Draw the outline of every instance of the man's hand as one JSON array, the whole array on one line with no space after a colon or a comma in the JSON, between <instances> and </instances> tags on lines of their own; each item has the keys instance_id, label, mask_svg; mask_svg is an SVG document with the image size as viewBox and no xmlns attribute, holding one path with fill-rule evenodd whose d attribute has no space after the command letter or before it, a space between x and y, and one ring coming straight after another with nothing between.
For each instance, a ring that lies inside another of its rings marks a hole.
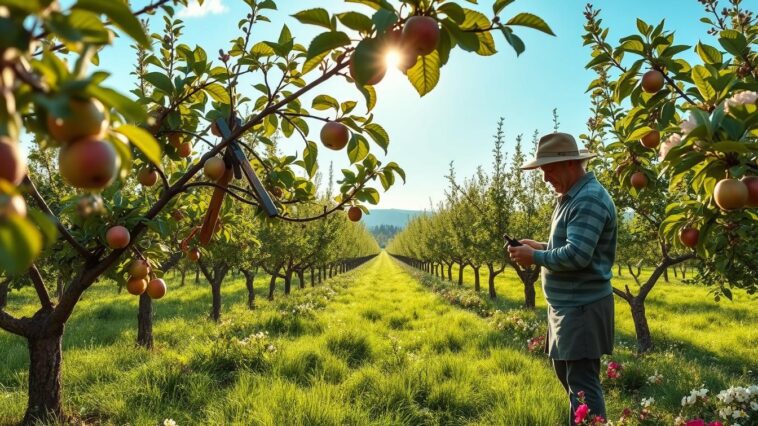
<instances>
[{"instance_id":1,"label":"man's hand","mask_svg":"<svg viewBox=\"0 0 758 426\"><path fill-rule=\"evenodd\" d=\"M545 248L545 244L534 240L528 239L523 239L518 241L523 244L531 247L535 249L536 250L544 250Z\"/></svg>"},{"instance_id":2,"label":"man's hand","mask_svg":"<svg viewBox=\"0 0 758 426\"><path fill-rule=\"evenodd\" d=\"M508 251L511 259L523 267L528 267L534 264L533 258L533 254L535 249L532 245L526 242L527 241L538 244L540 244L536 242L531 240L520 240L520 242L525 245L515 247L511 246L508 247ZM543 246L539 245L540 249Z\"/></svg>"}]
</instances>

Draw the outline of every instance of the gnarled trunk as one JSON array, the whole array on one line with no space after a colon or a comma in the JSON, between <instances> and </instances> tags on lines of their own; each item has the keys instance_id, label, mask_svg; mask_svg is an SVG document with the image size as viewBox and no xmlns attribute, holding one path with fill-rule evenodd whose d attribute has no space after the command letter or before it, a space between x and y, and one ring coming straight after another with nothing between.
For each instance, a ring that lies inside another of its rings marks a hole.
<instances>
[{"instance_id":1,"label":"gnarled trunk","mask_svg":"<svg viewBox=\"0 0 758 426\"><path fill-rule=\"evenodd\" d=\"M494 266L491 262L487 264L489 274L488 275L488 291L490 299L496 299L497 297L495 286L495 280L496 276L500 274L503 270L503 268L497 271L494 268Z\"/></svg>"},{"instance_id":2,"label":"gnarled trunk","mask_svg":"<svg viewBox=\"0 0 758 426\"><path fill-rule=\"evenodd\" d=\"M137 344L148 349L153 349L153 325L152 321L153 317L152 300L146 292L141 295L139 300L138 321L138 325Z\"/></svg>"},{"instance_id":3,"label":"gnarled trunk","mask_svg":"<svg viewBox=\"0 0 758 426\"><path fill-rule=\"evenodd\" d=\"M62 344L63 326L55 333L41 337L28 338L28 344L30 359L28 386L28 401L27 410L22 421L22 425L29 425L63 420L63 413L61 403L61 388Z\"/></svg>"},{"instance_id":4,"label":"gnarled trunk","mask_svg":"<svg viewBox=\"0 0 758 426\"><path fill-rule=\"evenodd\" d=\"M646 315L644 301L643 299L634 298L632 301L628 301L630 305L633 320L637 339L637 350L640 354L645 353L651 350L653 346L653 342Z\"/></svg>"}]
</instances>

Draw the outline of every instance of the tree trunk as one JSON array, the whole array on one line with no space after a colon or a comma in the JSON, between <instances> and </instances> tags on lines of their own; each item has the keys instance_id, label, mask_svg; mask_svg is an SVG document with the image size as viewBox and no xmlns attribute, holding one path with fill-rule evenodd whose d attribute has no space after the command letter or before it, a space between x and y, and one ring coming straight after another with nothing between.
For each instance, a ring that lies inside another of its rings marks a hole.
<instances>
[{"instance_id":1,"label":"tree trunk","mask_svg":"<svg viewBox=\"0 0 758 426\"><path fill-rule=\"evenodd\" d=\"M618 272L617 274L620 278L622 275L622 267L621 263L619 263L617 264L617 268Z\"/></svg>"},{"instance_id":2,"label":"tree trunk","mask_svg":"<svg viewBox=\"0 0 758 426\"><path fill-rule=\"evenodd\" d=\"M314 267L311 267L310 270L310 281L311 287L313 287L315 286L314 271Z\"/></svg>"},{"instance_id":3,"label":"tree trunk","mask_svg":"<svg viewBox=\"0 0 758 426\"><path fill-rule=\"evenodd\" d=\"M479 272L480 266L476 266L476 267L472 265L472 268L474 272L475 281L474 282L474 288L476 292L480 292L480 279Z\"/></svg>"},{"instance_id":4,"label":"tree trunk","mask_svg":"<svg viewBox=\"0 0 758 426\"><path fill-rule=\"evenodd\" d=\"M196 285L199 284L199 280L200 270L199 268L196 269L195 278L195 283Z\"/></svg>"},{"instance_id":5,"label":"tree trunk","mask_svg":"<svg viewBox=\"0 0 758 426\"><path fill-rule=\"evenodd\" d=\"M242 270L245 277L246 283L246 287L248 292L247 305L250 310L255 309L255 300L254 285L255 273L250 271Z\"/></svg>"},{"instance_id":6,"label":"tree trunk","mask_svg":"<svg viewBox=\"0 0 758 426\"><path fill-rule=\"evenodd\" d=\"M669 283L668 270L668 268L663 271L663 277L665 282L668 283Z\"/></svg>"},{"instance_id":7,"label":"tree trunk","mask_svg":"<svg viewBox=\"0 0 758 426\"><path fill-rule=\"evenodd\" d=\"M495 279L498 274L494 269L493 265L491 264L487 264L488 268L488 286L489 296L492 300L497 298L495 287Z\"/></svg>"},{"instance_id":8,"label":"tree trunk","mask_svg":"<svg viewBox=\"0 0 758 426\"><path fill-rule=\"evenodd\" d=\"M463 283L463 273L466 266L466 263L461 262L462 263L459 263L458 280L458 284L460 287Z\"/></svg>"},{"instance_id":9,"label":"tree trunk","mask_svg":"<svg viewBox=\"0 0 758 426\"><path fill-rule=\"evenodd\" d=\"M452 267L453 263L452 262L447 265L447 269L448 281L451 281L452 283Z\"/></svg>"},{"instance_id":10,"label":"tree trunk","mask_svg":"<svg viewBox=\"0 0 758 426\"><path fill-rule=\"evenodd\" d=\"M59 331L51 336L47 336L39 338L29 338L28 343L30 358L28 386L28 401L27 410L21 424L28 425L51 422L64 419L61 404L61 385L62 341L63 327L60 327Z\"/></svg>"},{"instance_id":11,"label":"tree trunk","mask_svg":"<svg viewBox=\"0 0 758 426\"><path fill-rule=\"evenodd\" d=\"M185 286L186 272L186 266L183 266L181 270L181 280L180 287L184 287Z\"/></svg>"},{"instance_id":12,"label":"tree trunk","mask_svg":"<svg viewBox=\"0 0 758 426\"><path fill-rule=\"evenodd\" d=\"M536 304L536 293L534 283L534 281L528 280L523 281L524 288L525 306L527 308L535 308ZM525 282L530 281L532 282Z\"/></svg>"},{"instance_id":13,"label":"tree trunk","mask_svg":"<svg viewBox=\"0 0 758 426\"><path fill-rule=\"evenodd\" d=\"M636 298L629 302L634 323L637 340L637 350L639 354L645 353L651 350L653 346L652 339L645 311L644 300Z\"/></svg>"},{"instance_id":14,"label":"tree trunk","mask_svg":"<svg viewBox=\"0 0 758 426\"><path fill-rule=\"evenodd\" d=\"M299 281L299 287L302 289L306 288L305 287L304 269L299 269L297 272L298 277Z\"/></svg>"},{"instance_id":15,"label":"tree trunk","mask_svg":"<svg viewBox=\"0 0 758 426\"><path fill-rule=\"evenodd\" d=\"M221 300L221 283L223 280L223 276L221 277L216 276L214 281L211 282L212 294L212 304L211 319L216 322L220 322Z\"/></svg>"},{"instance_id":16,"label":"tree trunk","mask_svg":"<svg viewBox=\"0 0 758 426\"><path fill-rule=\"evenodd\" d=\"M285 275L284 295L289 295L291 291L291 283L293 270L286 270Z\"/></svg>"},{"instance_id":17,"label":"tree trunk","mask_svg":"<svg viewBox=\"0 0 758 426\"><path fill-rule=\"evenodd\" d=\"M152 321L153 317L152 300L146 292L141 295L139 300L138 321L138 325L137 344L142 347L149 349L153 349L153 325Z\"/></svg>"},{"instance_id":18,"label":"tree trunk","mask_svg":"<svg viewBox=\"0 0 758 426\"><path fill-rule=\"evenodd\" d=\"M274 298L274 294L277 276L276 271L275 273L271 275L271 277L269 285L269 289L268 300L273 302Z\"/></svg>"},{"instance_id":19,"label":"tree trunk","mask_svg":"<svg viewBox=\"0 0 758 426\"><path fill-rule=\"evenodd\" d=\"M7 298L9 291L9 289L10 281L6 281L1 283L0 284L0 309L3 309L7 304Z\"/></svg>"}]
</instances>

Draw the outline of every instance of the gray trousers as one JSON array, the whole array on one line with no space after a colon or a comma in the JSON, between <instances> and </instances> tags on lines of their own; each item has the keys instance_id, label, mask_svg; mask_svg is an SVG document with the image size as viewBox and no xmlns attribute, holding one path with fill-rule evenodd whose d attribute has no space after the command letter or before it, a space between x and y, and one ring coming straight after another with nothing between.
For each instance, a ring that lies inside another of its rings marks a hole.
<instances>
[{"instance_id":1,"label":"gray trousers","mask_svg":"<svg viewBox=\"0 0 758 426\"><path fill-rule=\"evenodd\" d=\"M574 414L579 405L577 394L580 390L585 393L585 402L588 406L590 410L590 416L595 415L600 415L606 419L606 414L604 398L599 376L600 372L600 359L560 360L551 359L556 376L557 376L565 390L569 398L569 419L567 424L574 426Z\"/></svg>"}]
</instances>

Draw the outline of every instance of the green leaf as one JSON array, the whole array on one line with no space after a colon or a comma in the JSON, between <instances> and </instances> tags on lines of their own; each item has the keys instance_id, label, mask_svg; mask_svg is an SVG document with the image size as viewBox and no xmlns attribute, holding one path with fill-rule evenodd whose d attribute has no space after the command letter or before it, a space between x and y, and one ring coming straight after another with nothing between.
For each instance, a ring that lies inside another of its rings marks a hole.
<instances>
[{"instance_id":1,"label":"green leaf","mask_svg":"<svg viewBox=\"0 0 758 426\"><path fill-rule=\"evenodd\" d=\"M383 149L385 154L387 154L387 149L389 142L389 136L383 127L375 123L371 123L364 126L364 129L373 140Z\"/></svg>"},{"instance_id":2,"label":"green leaf","mask_svg":"<svg viewBox=\"0 0 758 426\"><path fill-rule=\"evenodd\" d=\"M369 188L364 188L356 194L356 198L361 201L371 203L369 204L375 205L379 202L380 196L377 190L373 188L367 187Z\"/></svg>"},{"instance_id":3,"label":"green leaf","mask_svg":"<svg viewBox=\"0 0 758 426\"><path fill-rule=\"evenodd\" d=\"M330 32L327 32L320 34L313 39L308 49L306 56L307 61L320 55L324 55L336 48L350 44L350 38L343 32L334 31Z\"/></svg>"},{"instance_id":4,"label":"green leaf","mask_svg":"<svg viewBox=\"0 0 758 426\"><path fill-rule=\"evenodd\" d=\"M365 33L370 33L373 27L371 19L367 16L357 12L347 12L345 13L341 13L336 15L338 19L342 24L351 29L357 31Z\"/></svg>"},{"instance_id":5,"label":"green leaf","mask_svg":"<svg viewBox=\"0 0 758 426\"><path fill-rule=\"evenodd\" d=\"M641 20L642 19L637 18L636 24L639 32L645 35L649 35L652 30L652 26L648 24Z\"/></svg>"},{"instance_id":6,"label":"green leaf","mask_svg":"<svg viewBox=\"0 0 758 426\"><path fill-rule=\"evenodd\" d=\"M307 145L303 153L304 167L307 173L309 178L313 178L316 173L318 169L318 164L317 159L318 151L317 147L315 143L307 140Z\"/></svg>"},{"instance_id":7,"label":"green leaf","mask_svg":"<svg viewBox=\"0 0 758 426\"><path fill-rule=\"evenodd\" d=\"M263 42L258 42L252 47L251 52L254 56L266 57L275 55L276 53L273 48L270 47L267 43Z\"/></svg>"},{"instance_id":8,"label":"green leaf","mask_svg":"<svg viewBox=\"0 0 758 426\"><path fill-rule=\"evenodd\" d=\"M159 144L151 134L142 128L129 124L125 124L115 129L115 131L124 135L141 151L154 166L159 167L161 163L162 150Z\"/></svg>"},{"instance_id":9,"label":"green leaf","mask_svg":"<svg viewBox=\"0 0 758 426\"><path fill-rule=\"evenodd\" d=\"M372 21L377 29L377 33L380 35L384 34L388 28L397 22L398 18L394 11L386 9L379 9L372 17Z\"/></svg>"},{"instance_id":10,"label":"green leaf","mask_svg":"<svg viewBox=\"0 0 758 426\"><path fill-rule=\"evenodd\" d=\"M645 48L643 43L637 40L628 40L619 46L622 50L633 53L644 55L644 48Z\"/></svg>"},{"instance_id":11,"label":"green leaf","mask_svg":"<svg viewBox=\"0 0 758 426\"><path fill-rule=\"evenodd\" d=\"M505 25L516 25L529 27L545 33L551 35L555 36L555 35L546 22L541 18L533 14L529 13L519 13L519 14L510 19Z\"/></svg>"},{"instance_id":12,"label":"green leaf","mask_svg":"<svg viewBox=\"0 0 758 426\"><path fill-rule=\"evenodd\" d=\"M638 140L647 134L654 130L646 125L635 130L630 134L627 136L626 141L627 142L637 141Z\"/></svg>"},{"instance_id":13,"label":"green leaf","mask_svg":"<svg viewBox=\"0 0 758 426\"><path fill-rule=\"evenodd\" d=\"M151 84L168 95L174 94L174 87L171 81L165 73L159 72L151 72L144 75L144 79Z\"/></svg>"},{"instance_id":14,"label":"green leaf","mask_svg":"<svg viewBox=\"0 0 758 426\"><path fill-rule=\"evenodd\" d=\"M292 15L294 17L300 22L304 24L308 24L321 26L334 31L328 11L322 8L315 8L313 9L305 10Z\"/></svg>"},{"instance_id":15,"label":"green leaf","mask_svg":"<svg viewBox=\"0 0 758 426\"><path fill-rule=\"evenodd\" d=\"M704 66L700 65L696 65L692 70L691 75L693 81L701 94L705 100L710 100L714 99L716 95L716 91L713 87L710 82L711 76L710 72Z\"/></svg>"},{"instance_id":16,"label":"green leaf","mask_svg":"<svg viewBox=\"0 0 758 426\"><path fill-rule=\"evenodd\" d=\"M479 40L479 47L476 52L479 56L489 56L493 55L497 52L494 39L490 32L480 32L475 34Z\"/></svg>"},{"instance_id":17,"label":"green leaf","mask_svg":"<svg viewBox=\"0 0 758 426\"><path fill-rule=\"evenodd\" d=\"M83 9L100 14L104 14L119 28L144 47L149 47L150 43L148 37L145 33L141 24L126 4L122 1L106 0L78 0L73 9Z\"/></svg>"},{"instance_id":18,"label":"green leaf","mask_svg":"<svg viewBox=\"0 0 758 426\"><path fill-rule=\"evenodd\" d=\"M357 102L353 101L346 101L341 104L341 108L342 114L348 114L354 109L357 104Z\"/></svg>"},{"instance_id":19,"label":"green leaf","mask_svg":"<svg viewBox=\"0 0 758 426\"><path fill-rule=\"evenodd\" d=\"M726 51L736 56L742 56L748 50L747 45L747 40L743 34L735 30L728 29L720 32L719 42Z\"/></svg>"},{"instance_id":20,"label":"green leaf","mask_svg":"<svg viewBox=\"0 0 758 426\"><path fill-rule=\"evenodd\" d=\"M706 64L715 65L721 64L723 60L723 55L719 50L714 47L699 42L696 46L696 52Z\"/></svg>"},{"instance_id":21,"label":"green leaf","mask_svg":"<svg viewBox=\"0 0 758 426\"><path fill-rule=\"evenodd\" d=\"M521 39L516 35L513 32L510 28L506 27L501 27L501 30L506 40L514 49L518 56L525 51L525 45Z\"/></svg>"},{"instance_id":22,"label":"green leaf","mask_svg":"<svg viewBox=\"0 0 758 426\"><path fill-rule=\"evenodd\" d=\"M493 14L498 15L504 8L516 0L496 0L493 5Z\"/></svg>"},{"instance_id":23,"label":"green leaf","mask_svg":"<svg viewBox=\"0 0 758 426\"><path fill-rule=\"evenodd\" d=\"M439 6L438 11L443 13L449 17L455 22L460 25L465 21L466 17L464 10L461 6L456 3L445 3Z\"/></svg>"},{"instance_id":24,"label":"green leaf","mask_svg":"<svg viewBox=\"0 0 758 426\"><path fill-rule=\"evenodd\" d=\"M746 144L738 142L732 141L720 141L722 142L717 142L709 146L709 150L725 153L739 153L741 154L748 153L752 151Z\"/></svg>"},{"instance_id":25,"label":"green leaf","mask_svg":"<svg viewBox=\"0 0 758 426\"><path fill-rule=\"evenodd\" d=\"M361 93L363 94L366 101L367 113L371 111L375 107L377 100L377 96L375 88L372 86L365 86L361 85L356 82L356 86Z\"/></svg>"},{"instance_id":26,"label":"green leaf","mask_svg":"<svg viewBox=\"0 0 758 426\"><path fill-rule=\"evenodd\" d=\"M421 97L433 90L439 81L440 73L439 55L436 50L428 55L419 57L417 63L411 68L407 72L408 79L417 91Z\"/></svg>"},{"instance_id":27,"label":"green leaf","mask_svg":"<svg viewBox=\"0 0 758 426\"><path fill-rule=\"evenodd\" d=\"M215 83L205 87L204 91L216 101L221 103L227 105L231 104L231 100L228 92L220 83Z\"/></svg>"},{"instance_id":28,"label":"green leaf","mask_svg":"<svg viewBox=\"0 0 758 426\"><path fill-rule=\"evenodd\" d=\"M9 275L18 275L26 271L34 260L39 254L42 248L42 236L35 226L26 219L17 215L9 215L0 222L0 273L5 273Z\"/></svg>"},{"instance_id":29,"label":"green leaf","mask_svg":"<svg viewBox=\"0 0 758 426\"><path fill-rule=\"evenodd\" d=\"M127 97L111 89L92 84L86 87L86 92L90 95L100 100L106 105L115 109L126 117L129 121L138 122L143 122L147 119L147 114L143 106Z\"/></svg>"},{"instance_id":30,"label":"green leaf","mask_svg":"<svg viewBox=\"0 0 758 426\"><path fill-rule=\"evenodd\" d=\"M56 218L46 214L39 210L31 208L28 211L29 216L37 227L41 230L47 245L50 245L55 242L58 236L58 230L56 226Z\"/></svg>"},{"instance_id":31,"label":"green leaf","mask_svg":"<svg viewBox=\"0 0 758 426\"><path fill-rule=\"evenodd\" d=\"M348 152L348 156L352 164L356 163L364 159L368 155L369 151L369 145L367 139L361 135L357 133L353 133L347 147Z\"/></svg>"},{"instance_id":32,"label":"green leaf","mask_svg":"<svg viewBox=\"0 0 758 426\"><path fill-rule=\"evenodd\" d=\"M339 111L339 105L338 101L334 98L328 95L317 95L314 99L312 103L312 108L319 110L326 110L330 108L336 109L334 111Z\"/></svg>"}]
</instances>

